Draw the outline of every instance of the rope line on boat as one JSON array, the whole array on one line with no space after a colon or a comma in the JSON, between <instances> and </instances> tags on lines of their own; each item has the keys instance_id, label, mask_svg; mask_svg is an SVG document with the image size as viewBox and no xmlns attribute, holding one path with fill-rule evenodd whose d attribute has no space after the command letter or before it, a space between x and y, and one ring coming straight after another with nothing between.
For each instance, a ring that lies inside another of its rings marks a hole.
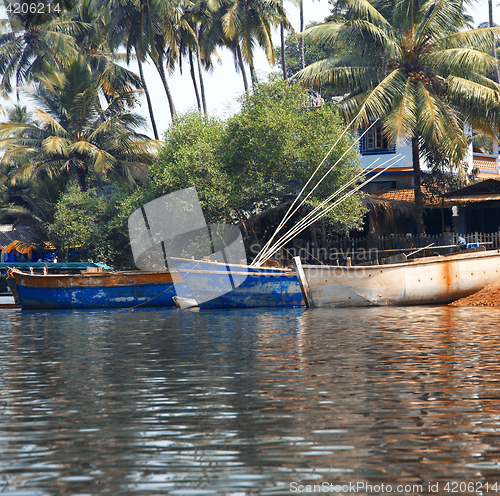
<instances>
[{"instance_id":1,"label":"rope line on boat","mask_svg":"<svg viewBox=\"0 0 500 496\"><path fill-rule=\"evenodd\" d=\"M323 176L315 186L293 211L292 210L294 206L318 171L322 166L335 147L360 114L361 110L346 128L332 146L315 170L294 200L272 236L257 255L251 265L259 265L261 259L272 242L277 235L279 231L283 226L296 212L304 203L312 193L344 157L361 139L375 124L376 120L361 134L327 172Z\"/></svg>"},{"instance_id":2,"label":"rope line on boat","mask_svg":"<svg viewBox=\"0 0 500 496\"><path fill-rule=\"evenodd\" d=\"M324 206L353 183L370 168L371 168L376 161L367 167L354 178L336 191L310 212L290 230L281 237L272 247L267 249L260 257L258 261L254 260L252 264L259 266L269 259L291 239L314 223L322 217L326 215L334 208L351 196L388 169L403 159L404 157L399 154L380 165L390 164L373 176L362 183L345 194L321 212L317 213ZM399 156L398 160L393 160Z\"/></svg>"},{"instance_id":3,"label":"rope line on boat","mask_svg":"<svg viewBox=\"0 0 500 496\"><path fill-rule=\"evenodd\" d=\"M263 263L267 260L291 239L314 223L322 217L330 212L334 208L351 196L368 183L384 172L395 163L389 165L371 178L367 180L352 190L345 194L322 212L321 212L311 219L312 216L327 202L337 195L337 191L333 194L319 206L317 207L305 217L290 230L281 237L279 241L275 243L272 248L267 251L265 257L261 258L259 263ZM343 186L341 190L346 189Z\"/></svg>"},{"instance_id":4,"label":"rope line on boat","mask_svg":"<svg viewBox=\"0 0 500 496\"><path fill-rule=\"evenodd\" d=\"M315 260L319 262L321 265L325 265L324 263L317 258L307 250L305 248L301 247L300 250L302 250L309 255ZM284 248L283 249L293 258L294 256L288 249Z\"/></svg>"},{"instance_id":5,"label":"rope line on boat","mask_svg":"<svg viewBox=\"0 0 500 496\"><path fill-rule=\"evenodd\" d=\"M151 298L134 306L125 308L119 310L119 312L123 312L124 311L133 309L143 305L150 302L151 301L162 295L171 289L172 288L167 288L167 289Z\"/></svg>"}]
</instances>

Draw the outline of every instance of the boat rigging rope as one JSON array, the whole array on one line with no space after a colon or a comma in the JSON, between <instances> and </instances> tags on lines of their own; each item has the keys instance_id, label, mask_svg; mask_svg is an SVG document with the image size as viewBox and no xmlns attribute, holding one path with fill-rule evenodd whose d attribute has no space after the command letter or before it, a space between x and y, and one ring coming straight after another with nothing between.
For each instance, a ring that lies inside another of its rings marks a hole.
<instances>
[{"instance_id":1,"label":"boat rigging rope","mask_svg":"<svg viewBox=\"0 0 500 496\"><path fill-rule=\"evenodd\" d=\"M292 212L292 210L298 200L304 192L307 187L333 150L360 114L361 112L357 115L346 128L335 142L315 170L294 200L287 212L271 237L255 258L251 265L260 265L261 258L262 258L275 237L283 226L303 204L309 197L312 193L319 185L323 181L345 156L375 124L376 120L358 137L346 151L323 176L320 180L308 194Z\"/></svg>"},{"instance_id":2,"label":"boat rigging rope","mask_svg":"<svg viewBox=\"0 0 500 496\"><path fill-rule=\"evenodd\" d=\"M404 155L396 161L392 158L381 165L384 165L388 162L392 162L373 176L345 194L331 205L324 210L313 217L313 215L327 203L336 196L353 182L352 180L334 193L326 200L319 205L298 223L289 231L282 236L272 247L268 249L265 253L255 265L259 266L269 259L275 253L280 249L291 239L314 223L322 217L330 212L334 208L351 196L371 181L404 158Z\"/></svg>"}]
</instances>

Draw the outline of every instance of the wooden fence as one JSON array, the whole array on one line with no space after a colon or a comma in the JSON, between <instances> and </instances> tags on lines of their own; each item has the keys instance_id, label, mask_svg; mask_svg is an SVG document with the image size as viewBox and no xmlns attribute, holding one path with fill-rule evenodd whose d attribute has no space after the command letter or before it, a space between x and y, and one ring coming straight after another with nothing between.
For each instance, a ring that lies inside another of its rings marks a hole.
<instances>
[{"instance_id":1,"label":"wooden fence","mask_svg":"<svg viewBox=\"0 0 500 496\"><path fill-rule=\"evenodd\" d=\"M474 243L479 243L484 245L488 248L500 248L500 232L492 233L482 233L477 232L464 235L453 233L446 233L443 235L430 235L422 234L413 236L403 235L391 235L386 237L374 236L368 236L364 238L355 239L346 237L335 240L329 246L338 251L356 251L369 249L373 248L381 251L390 250L399 250L411 248L422 248L431 245L436 247L441 246L457 245L460 241L465 240L465 244Z\"/></svg>"},{"instance_id":2,"label":"wooden fence","mask_svg":"<svg viewBox=\"0 0 500 496\"><path fill-rule=\"evenodd\" d=\"M369 236L362 238L337 238L330 242L327 247L315 247L313 243L307 242L297 239L293 247L294 254L312 262L316 261L325 262L346 261L348 257L353 263L379 259L401 253L423 256L431 254L446 254L455 250L456 245L478 243L488 249L500 249L500 232L492 233L482 233L476 232L464 235L453 233L446 233L442 235L392 235L384 237L376 236ZM283 253L283 258L291 258L292 253L287 249L288 253Z\"/></svg>"}]
</instances>

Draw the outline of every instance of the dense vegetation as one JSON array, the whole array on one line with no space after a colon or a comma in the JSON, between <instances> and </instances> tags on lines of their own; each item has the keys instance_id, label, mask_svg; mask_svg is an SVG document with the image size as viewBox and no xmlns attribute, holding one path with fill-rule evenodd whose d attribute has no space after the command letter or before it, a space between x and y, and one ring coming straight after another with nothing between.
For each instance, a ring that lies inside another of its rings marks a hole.
<instances>
[{"instance_id":1,"label":"dense vegetation","mask_svg":"<svg viewBox=\"0 0 500 496\"><path fill-rule=\"evenodd\" d=\"M274 78L263 84L257 81L254 64L255 49L263 49L271 64L276 57L271 35L273 28L292 29L279 0L226 0L193 2L186 0L70 0L65 2L24 0L10 6L0 34L0 92L14 101L0 124L0 220L31 225L39 240L54 242L63 256L70 246L77 247L83 257L118 267L132 266L126 222L131 212L153 198L189 186L196 186L208 221L243 223L256 214L272 209L298 191L344 128L342 117L359 114L359 123L383 118L388 139L414 139L424 151L428 143L438 163L444 157L458 163L464 151L463 121L486 134L498 133L499 85L492 79L496 59L489 54L492 39L500 33L496 27L464 32L463 2L434 0L421 5L417 0L372 1L344 0L334 3L333 23L307 29L305 43L291 35L283 46L279 62L289 58L287 81ZM217 59L220 46L231 49L245 91L240 112L224 121L207 115L203 75ZM163 83L173 123L159 142L152 102L142 68L148 62L154 65ZM169 71L187 60L199 111L179 116L169 86ZM363 212L359 199L353 198L329 214L321 226L327 232L347 232L360 226ZM310 198L306 209L319 202L359 171L355 153L351 150ZM148 137L147 124L137 113L138 92L145 93L154 140ZM350 138L344 137L323 166L325 171L350 147ZM326 104L311 110L309 91L321 88ZM342 95L351 93L341 106L342 115L330 101L330 95ZM135 59L139 75L122 66ZM308 89L290 81L305 80Z\"/></svg>"},{"instance_id":2,"label":"dense vegetation","mask_svg":"<svg viewBox=\"0 0 500 496\"><path fill-rule=\"evenodd\" d=\"M3 214L36 226L42 240L49 240L58 247L61 257L65 258L70 247L77 247L82 258L107 263L114 267L130 267L132 262L128 240L127 221L130 214L146 202L168 193L192 186L197 188L207 222L243 223L257 213L271 209L295 194L326 155L335 140L342 134L343 125L334 105L326 104L319 108L311 108L309 92L299 85L276 79L254 87L253 92L242 99L240 111L225 121L194 112L178 116L167 132L156 159L149 164L149 180L134 188L125 177L86 166L84 184L78 180L78 168L74 177L72 168L60 166L60 155L66 153L66 166L74 157L64 150L55 157L44 151L44 143L54 138L49 132L48 139L40 139L42 125L4 124L34 135L31 140L12 134L6 139L7 153L12 157L10 178L17 187L4 187L6 202L15 190L21 188L23 166L13 166L14 157L31 157L27 162L34 170L27 178L24 196L10 197L10 205L3 209ZM316 204L359 172L358 161L349 136L345 133L322 167L322 174L341 158L340 162L309 199L308 206ZM322 225L332 232L346 232L360 227L364 211L358 197L352 197L328 215ZM43 210L26 200L31 196L41 200L33 189L35 185L47 192L56 185L61 185L59 198L42 204L51 208ZM104 176L114 183L112 188L99 188ZM66 133L65 141L71 151L73 145ZM82 137L81 149L90 143ZM76 156L83 161L86 155L81 152ZM54 167L44 166L43 160Z\"/></svg>"},{"instance_id":3,"label":"dense vegetation","mask_svg":"<svg viewBox=\"0 0 500 496\"><path fill-rule=\"evenodd\" d=\"M500 28L492 27L472 29L462 0L435 0L431 1L411 0L338 0L337 4L343 11L342 19L309 28L304 34L320 43L340 50L332 56L314 63L298 73L299 80L315 85L331 85L348 94L341 102L341 107L349 121L354 120L358 126L366 126L375 120L383 122L385 137L390 143L411 141L418 231L424 233L420 163L421 153L431 149L449 160L459 170L468 151L469 139L467 128L481 132L496 140L500 123L499 117L500 85L489 77L498 66L498 59L491 53L492 43L500 34Z\"/></svg>"}]
</instances>

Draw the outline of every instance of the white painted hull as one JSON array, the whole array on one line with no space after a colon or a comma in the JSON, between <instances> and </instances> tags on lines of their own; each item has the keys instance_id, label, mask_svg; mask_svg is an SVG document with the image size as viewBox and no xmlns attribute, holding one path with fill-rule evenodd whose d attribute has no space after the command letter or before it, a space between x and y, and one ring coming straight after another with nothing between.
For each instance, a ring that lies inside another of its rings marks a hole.
<instances>
[{"instance_id":1,"label":"white painted hull","mask_svg":"<svg viewBox=\"0 0 500 496\"><path fill-rule=\"evenodd\" d=\"M384 265L343 267L342 266L306 265L296 268L304 292L308 292L309 306L317 307L332 306L360 306L409 305L447 303L477 292L487 284L500 279L500 250L486 252L464 253L418 259L414 261Z\"/></svg>"}]
</instances>

